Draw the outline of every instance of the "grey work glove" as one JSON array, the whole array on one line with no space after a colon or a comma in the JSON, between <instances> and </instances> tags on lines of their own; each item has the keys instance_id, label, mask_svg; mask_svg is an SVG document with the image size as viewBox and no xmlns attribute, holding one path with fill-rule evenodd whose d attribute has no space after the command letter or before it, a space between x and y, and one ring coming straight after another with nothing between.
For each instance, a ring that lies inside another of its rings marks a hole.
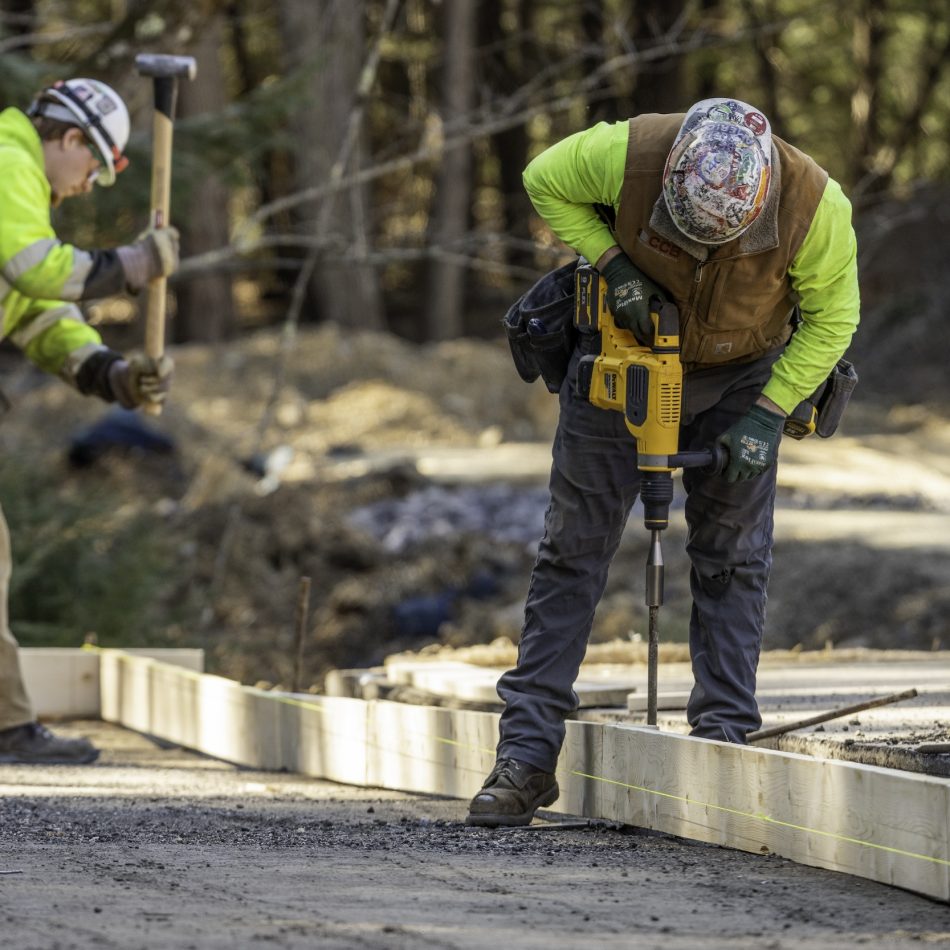
<instances>
[{"instance_id":1,"label":"grey work glove","mask_svg":"<svg viewBox=\"0 0 950 950\"><path fill-rule=\"evenodd\" d=\"M164 355L156 361L142 354L135 354L130 357L116 360L109 366L108 377L114 398L123 408L132 409L145 404L163 404L170 387L174 371L174 363L170 356Z\"/></svg>"},{"instance_id":2,"label":"grey work glove","mask_svg":"<svg viewBox=\"0 0 950 950\"><path fill-rule=\"evenodd\" d=\"M171 274L179 267L179 233L176 228L170 226L161 228L152 228L143 233L134 243L116 248L124 272L127 291L137 293L153 279Z\"/></svg>"},{"instance_id":3,"label":"grey work glove","mask_svg":"<svg viewBox=\"0 0 950 950\"><path fill-rule=\"evenodd\" d=\"M784 417L770 411L759 405L753 405L748 412L716 440L728 450L729 462L723 474L727 481L734 482L755 478L769 469L777 460L778 449Z\"/></svg>"},{"instance_id":4,"label":"grey work glove","mask_svg":"<svg viewBox=\"0 0 950 950\"><path fill-rule=\"evenodd\" d=\"M607 304L614 317L616 325L632 332L640 343L647 346L653 344L655 335L653 324L650 318L650 298L656 296L662 301L667 297L659 286L639 270L625 253L620 253L611 259L603 268L601 273L607 284Z\"/></svg>"}]
</instances>

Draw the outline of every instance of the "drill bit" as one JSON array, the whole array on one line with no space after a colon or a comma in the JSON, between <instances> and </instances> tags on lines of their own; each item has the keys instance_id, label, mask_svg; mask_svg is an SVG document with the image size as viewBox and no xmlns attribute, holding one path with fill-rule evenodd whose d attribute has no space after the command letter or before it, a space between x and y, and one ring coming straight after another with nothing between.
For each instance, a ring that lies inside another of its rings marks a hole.
<instances>
[{"instance_id":1,"label":"drill bit","mask_svg":"<svg viewBox=\"0 0 950 950\"><path fill-rule=\"evenodd\" d=\"M648 645L648 684L647 707L647 725L657 725L658 638L657 621L659 606L663 604L664 566L660 539L661 535L659 528L651 531L651 541L646 566L645 600L649 610Z\"/></svg>"}]
</instances>

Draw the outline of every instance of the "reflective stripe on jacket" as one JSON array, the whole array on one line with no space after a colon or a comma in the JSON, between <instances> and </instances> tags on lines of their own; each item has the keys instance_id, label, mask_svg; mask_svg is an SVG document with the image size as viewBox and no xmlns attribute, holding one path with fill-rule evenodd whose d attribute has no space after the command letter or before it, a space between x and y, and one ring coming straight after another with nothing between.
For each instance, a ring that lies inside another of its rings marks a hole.
<instances>
[{"instance_id":1,"label":"reflective stripe on jacket","mask_svg":"<svg viewBox=\"0 0 950 950\"><path fill-rule=\"evenodd\" d=\"M102 347L98 332L86 323L78 307L68 301L80 299L94 260L93 255L58 240L50 220L51 189L45 173L42 144L29 118L18 109L10 108L0 113L0 294L3 337L8 337L42 370L61 375L72 383L77 362L71 355L89 347Z\"/></svg>"}]
</instances>

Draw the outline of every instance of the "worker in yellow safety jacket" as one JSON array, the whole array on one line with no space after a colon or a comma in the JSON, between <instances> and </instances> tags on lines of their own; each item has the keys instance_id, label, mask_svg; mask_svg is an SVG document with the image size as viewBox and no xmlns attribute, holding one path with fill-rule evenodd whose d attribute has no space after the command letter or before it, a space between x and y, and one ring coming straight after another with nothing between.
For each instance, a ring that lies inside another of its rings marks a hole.
<instances>
[{"instance_id":1,"label":"worker in yellow safety jacket","mask_svg":"<svg viewBox=\"0 0 950 950\"><path fill-rule=\"evenodd\" d=\"M170 357L155 361L137 354L127 358L104 345L97 331L86 322L76 302L125 292L136 293L154 278L172 273L178 267L178 234L172 227L152 229L132 244L106 250L85 250L60 241L51 226L50 209L68 198L90 192L94 182L109 187L128 163L124 153L131 125L126 105L113 89L97 80L79 78L56 82L39 93L26 112L12 107L0 112L0 313L3 337L14 343L38 368L58 376L80 392L131 408L164 400L174 371ZM86 763L98 757L98 750L87 740L58 737L37 722L22 679L17 643L8 627L7 604L11 559L8 529L0 512L0 762L45 763Z\"/></svg>"}]
</instances>

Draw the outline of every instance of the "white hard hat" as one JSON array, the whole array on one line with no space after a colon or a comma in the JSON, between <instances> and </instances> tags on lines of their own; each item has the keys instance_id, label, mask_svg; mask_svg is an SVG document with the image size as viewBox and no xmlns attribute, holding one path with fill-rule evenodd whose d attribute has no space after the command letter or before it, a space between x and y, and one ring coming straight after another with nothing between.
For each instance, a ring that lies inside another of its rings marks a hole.
<instances>
[{"instance_id":1,"label":"white hard hat","mask_svg":"<svg viewBox=\"0 0 950 950\"><path fill-rule=\"evenodd\" d=\"M734 99L717 98L700 101L690 108L681 126L667 160L663 180L663 196L676 227L688 237L703 244L720 245L737 237L753 223L766 202L771 174L771 131L768 121L762 113L746 103Z\"/></svg>"},{"instance_id":2,"label":"white hard hat","mask_svg":"<svg viewBox=\"0 0 950 950\"><path fill-rule=\"evenodd\" d=\"M43 116L79 127L96 150L102 166L96 180L101 185L108 186L114 184L116 175L127 167L128 160L123 153L128 141L130 130L129 113L121 97L109 86L97 80L82 78L57 81L38 95L28 110L29 116Z\"/></svg>"}]
</instances>

